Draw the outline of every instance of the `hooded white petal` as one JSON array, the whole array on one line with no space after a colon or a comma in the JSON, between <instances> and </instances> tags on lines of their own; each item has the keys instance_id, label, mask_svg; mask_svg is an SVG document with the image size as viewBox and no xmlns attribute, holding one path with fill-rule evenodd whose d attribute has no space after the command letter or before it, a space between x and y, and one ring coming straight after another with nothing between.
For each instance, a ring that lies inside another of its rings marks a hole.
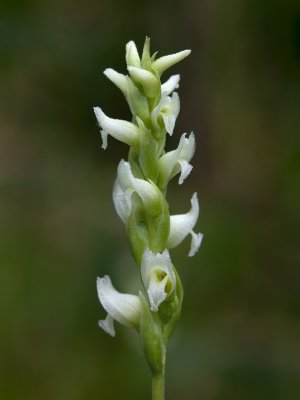
<instances>
[{"instance_id":1,"label":"hooded white petal","mask_svg":"<svg viewBox=\"0 0 300 400\"><path fill-rule=\"evenodd\" d=\"M104 330L107 333L113 337L115 336L114 321L114 320L108 313L106 317L104 320L99 320L98 322L98 326Z\"/></svg>"},{"instance_id":2,"label":"hooded white petal","mask_svg":"<svg viewBox=\"0 0 300 400\"><path fill-rule=\"evenodd\" d=\"M180 61L186 57L191 53L191 50L185 50L177 53L165 56L159 58L155 61L153 62L152 67L157 70L157 72L161 75L164 71Z\"/></svg>"},{"instance_id":3,"label":"hooded white petal","mask_svg":"<svg viewBox=\"0 0 300 400\"><path fill-rule=\"evenodd\" d=\"M133 189L127 188L129 189L123 190L119 184L118 180L116 180L113 189L113 200L117 213L123 222L126 223L131 213L132 206L131 201L131 196L133 192Z\"/></svg>"},{"instance_id":4,"label":"hooded white petal","mask_svg":"<svg viewBox=\"0 0 300 400\"><path fill-rule=\"evenodd\" d=\"M170 77L165 83L161 85L161 92L166 94L169 95L176 89L179 87L180 75L178 74Z\"/></svg>"},{"instance_id":5,"label":"hooded white petal","mask_svg":"<svg viewBox=\"0 0 300 400\"><path fill-rule=\"evenodd\" d=\"M128 294L124 294L117 291L113 286L109 277L110 276L105 276L102 278L97 277L97 290L99 299L103 307L106 311L113 319L126 326L137 328L139 324L140 312L141 306L139 297L134 295ZM111 329L111 320L109 319L106 323L102 322L100 327L106 326L107 330Z\"/></svg>"},{"instance_id":6,"label":"hooded white petal","mask_svg":"<svg viewBox=\"0 0 300 400\"><path fill-rule=\"evenodd\" d=\"M116 71L111 68L109 68L104 71L104 75L120 89L123 93L125 96L127 93L128 78L127 76Z\"/></svg>"},{"instance_id":7,"label":"hooded white petal","mask_svg":"<svg viewBox=\"0 0 300 400\"><path fill-rule=\"evenodd\" d=\"M169 253L167 249L162 253L155 254L150 249L146 249L142 258L141 269L142 278L145 288L146 288L152 311L157 311L160 305L174 290L176 282L176 277Z\"/></svg>"},{"instance_id":8,"label":"hooded white petal","mask_svg":"<svg viewBox=\"0 0 300 400\"><path fill-rule=\"evenodd\" d=\"M134 41L129 41L126 45L126 62L128 66L132 66L139 67L141 66L141 62L136 45L135 45Z\"/></svg>"},{"instance_id":9,"label":"hooded white petal","mask_svg":"<svg viewBox=\"0 0 300 400\"><path fill-rule=\"evenodd\" d=\"M137 126L127 121L117 119L113 119L106 116L103 112L100 107L94 107L94 111L99 125L105 133L105 135L109 134L115 138L129 145L133 145L137 143L139 138L139 130ZM104 140L103 145L104 149L107 143Z\"/></svg>"},{"instance_id":10,"label":"hooded white petal","mask_svg":"<svg viewBox=\"0 0 300 400\"><path fill-rule=\"evenodd\" d=\"M192 240L191 241L191 247L189 252L188 255L190 257L194 256L198 250L201 244L203 238L203 234L201 233L196 234L194 231L191 231Z\"/></svg>"},{"instance_id":11,"label":"hooded white petal","mask_svg":"<svg viewBox=\"0 0 300 400\"><path fill-rule=\"evenodd\" d=\"M181 243L188 234L191 233L197 221L199 213L199 205L196 192L194 193L191 200L191 207L190 211L185 214L174 215L170 217L170 232L167 244L167 247L170 248L176 247L177 245Z\"/></svg>"},{"instance_id":12,"label":"hooded white petal","mask_svg":"<svg viewBox=\"0 0 300 400\"><path fill-rule=\"evenodd\" d=\"M186 132L182 135L177 149L166 153L159 160L159 168L160 178L164 181L168 181L174 176L181 170L181 174L179 178L179 184L182 184L191 171L192 167L189 163L194 153L195 149L195 137L192 131L188 138L186 138Z\"/></svg>"}]
</instances>

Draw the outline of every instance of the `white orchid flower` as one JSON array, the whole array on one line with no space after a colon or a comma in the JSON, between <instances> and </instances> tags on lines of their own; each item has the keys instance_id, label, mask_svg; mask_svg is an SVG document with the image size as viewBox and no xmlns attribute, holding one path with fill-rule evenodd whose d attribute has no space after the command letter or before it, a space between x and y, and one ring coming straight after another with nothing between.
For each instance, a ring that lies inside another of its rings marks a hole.
<instances>
[{"instance_id":1,"label":"white orchid flower","mask_svg":"<svg viewBox=\"0 0 300 400\"><path fill-rule=\"evenodd\" d=\"M176 277L169 253L167 249L162 253L155 254L150 249L146 249L143 255L141 266L141 273L143 282L147 292L150 303L150 307L152 311L158 311L160 304L174 291L176 283Z\"/></svg>"},{"instance_id":2,"label":"white orchid flower","mask_svg":"<svg viewBox=\"0 0 300 400\"><path fill-rule=\"evenodd\" d=\"M177 92L173 92L172 96L168 96L166 92L161 94L161 99L159 103L152 112L152 121L155 126L159 128L158 122L158 118L161 117L163 121L166 131L169 133L170 137L173 133L175 125L180 109L180 101Z\"/></svg>"},{"instance_id":3,"label":"white orchid flower","mask_svg":"<svg viewBox=\"0 0 300 400\"><path fill-rule=\"evenodd\" d=\"M180 75L178 74L170 77L165 83L161 85L161 92L166 94L169 95L176 89L179 88Z\"/></svg>"},{"instance_id":4,"label":"white orchid flower","mask_svg":"<svg viewBox=\"0 0 300 400\"><path fill-rule=\"evenodd\" d=\"M107 148L107 136L110 135L119 140L131 146L137 144L139 139L139 131L138 127L134 124L127 121L116 119L110 118L106 116L100 107L94 107L94 112L101 130L102 142L103 140L102 148L105 149Z\"/></svg>"},{"instance_id":5,"label":"white orchid flower","mask_svg":"<svg viewBox=\"0 0 300 400\"><path fill-rule=\"evenodd\" d=\"M156 216L160 203L159 191L155 185L148 181L134 177L129 163L121 159L118 168L117 178L113 190L113 199L116 210L120 218L126 223L131 213L132 206L131 197L134 192L140 197L148 213Z\"/></svg>"},{"instance_id":6,"label":"white orchid flower","mask_svg":"<svg viewBox=\"0 0 300 400\"><path fill-rule=\"evenodd\" d=\"M173 54L161 57L156 60L152 63L152 67L161 75L163 72L186 57L191 53L191 50L184 50Z\"/></svg>"},{"instance_id":7,"label":"white orchid flower","mask_svg":"<svg viewBox=\"0 0 300 400\"><path fill-rule=\"evenodd\" d=\"M138 330L139 326L141 305L139 297L135 295L120 293L114 288L108 275L101 278L97 277L97 291L100 302L108 314L106 318L98 322L99 326L106 332L112 336L115 336L114 324L114 320L126 326L134 328Z\"/></svg>"},{"instance_id":8,"label":"white orchid flower","mask_svg":"<svg viewBox=\"0 0 300 400\"><path fill-rule=\"evenodd\" d=\"M203 234L201 233L196 234L193 230L198 218L199 214L199 205L197 195L198 194L194 193L191 200L191 207L190 211L185 214L174 215L170 217L170 232L167 244L167 248L171 248L175 247L183 241L188 234L191 234L192 237L191 246L188 256L194 256L198 250L200 246L203 236Z\"/></svg>"},{"instance_id":9,"label":"white orchid flower","mask_svg":"<svg viewBox=\"0 0 300 400\"><path fill-rule=\"evenodd\" d=\"M182 184L186 178L190 173L193 167L189 162L193 156L195 151L195 137L192 131L188 138L186 138L186 132L182 135L177 149L166 153L159 160L159 171L160 179L164 182L166 182L176 175L177 173L181 171L178 183Z\"/></svg>"}]
</instances>

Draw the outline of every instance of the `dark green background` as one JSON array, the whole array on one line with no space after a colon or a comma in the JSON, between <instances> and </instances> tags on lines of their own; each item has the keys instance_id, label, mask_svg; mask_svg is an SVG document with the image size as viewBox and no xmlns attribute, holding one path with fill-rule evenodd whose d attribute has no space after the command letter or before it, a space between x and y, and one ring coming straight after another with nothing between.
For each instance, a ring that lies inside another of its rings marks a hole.
<instances>
[{"instance_id":1,"label":"dark green background","mask_svg":"<svg viewBox=\"0 0 300 400\"><path fill-rule=\"evenodd\" d=\"M108 66L125 73L125 43L134 39L140 48L147 34L152 38L152 50L162 55L192 47L192 55L169 72L181 74L181 111L169 148L175 148L182 132L194 130L197 140L197 151L193 160L194 170L182 188L172 181L168 196L172 213L188 211L192 192L199 192L201 212L197 228L205 234L201 250L193 259L187 258L188 240L172 252L172 257L182 277L185 293L182 321L169 346L167 373L167 398L171 400L295 400L300 398L300 256L299 247L300 197L300 5L299 1L243 0L118 1L2 0L0 4L0 263L0 399L42 400L150 399L150 375L140 350L137 334L118 324L116 338L112 339L97 327L97 321L105 315L97 299L95 280L98 275L109 274L119 291L136 293L140 287L137 269L130 256L124 227L114 211L111 194L118 161L127 154L127 147L110 138L108 150L103 152L92 106L100 105L109 116L130 119L129 110L121 94L101 73Z\"/></svg>"}]
</instances>

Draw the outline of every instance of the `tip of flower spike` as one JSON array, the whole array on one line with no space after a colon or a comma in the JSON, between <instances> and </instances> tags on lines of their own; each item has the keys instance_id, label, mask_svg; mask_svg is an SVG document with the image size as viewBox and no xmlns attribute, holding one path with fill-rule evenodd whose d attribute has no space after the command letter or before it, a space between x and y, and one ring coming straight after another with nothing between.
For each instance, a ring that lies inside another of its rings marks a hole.
<instances>
[{"instance_id":1,"label":"tip of flower spike","mask_svg":"<svg viewBox=\"0 0 300 400\"><path fill-rule=\"evenodd\" d=\"M141 62L135 42L131 40L126 45L126 61L127 65L139 67L141 66Z\"/></svg>"}]
</instances>

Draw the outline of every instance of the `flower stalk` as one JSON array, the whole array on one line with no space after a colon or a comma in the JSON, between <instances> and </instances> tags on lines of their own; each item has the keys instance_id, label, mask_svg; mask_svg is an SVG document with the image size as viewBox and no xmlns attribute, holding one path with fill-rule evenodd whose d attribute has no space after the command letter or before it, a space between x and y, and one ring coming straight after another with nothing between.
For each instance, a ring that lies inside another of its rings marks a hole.
<instances>
[{"instance_id":1,"label":"flower stalk","mask_svg":"<svg viewBox=\"0 0 300 400\"><path fill-rule=\"evenodd\" d=\"M137 295L120 293L113 286L108 275L97 279L97 289L100 302L107 313L106 319L99 321L99 326L111 336L115 336L114 321L133 328L139 333L142 347L152 374L152 400L164 400L164 379L167 342L175 329L180 317L183 295L183 288L177 271L171 259L169 250L177 246L190 234L192 238L189 256L193 256L199 248L203 234L194 232L199 213L199 205L196 192L191 198L191 210L184 214L170 215L166 194L168 183L174 176L179 175L178 182L181 186L192 170L190 162L195 151L195 135L182 133L177 150L165 151L166 137L173 134L180 107L178 92L180 76L175 74L161 84L162 73L189 55L191 50L186 50L170 55L158 58L150 53L150 39L146 38L141 58L134 42L130 41L126 46L127 76L109 68L104 71L105 76L120 89L128 103L132 116L132 122L108 117L101 108L95 106L94 110L100 129L103 150L107 148L109 135L129 146L128 161L120 160L113 190L113 201L118 215L126 227L131 252L140 269L143 290Z\"/></svg>"}]
</instances>

